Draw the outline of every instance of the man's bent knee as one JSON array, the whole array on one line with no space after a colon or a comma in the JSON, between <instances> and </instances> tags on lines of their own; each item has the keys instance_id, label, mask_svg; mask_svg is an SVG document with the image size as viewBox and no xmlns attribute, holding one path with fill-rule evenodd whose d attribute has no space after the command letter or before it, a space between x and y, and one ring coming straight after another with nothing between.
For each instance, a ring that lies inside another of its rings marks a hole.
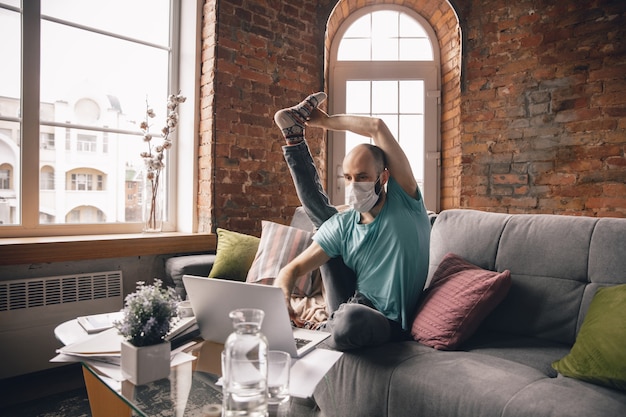
<instances>
[{"instance_id":1,"label":"man's bent knee","mask_svg":"<svg viewBox=\"0 0 626 417\"><path fill-rule=\"evenodd\" d=\"M336 350L348 350L362 347L379 345L389 341L390 335L390 327L387 318L374 309L360 304L342 304L329 321L328 326L331 333L331 342Z\"/></svg>"}]
</instances>

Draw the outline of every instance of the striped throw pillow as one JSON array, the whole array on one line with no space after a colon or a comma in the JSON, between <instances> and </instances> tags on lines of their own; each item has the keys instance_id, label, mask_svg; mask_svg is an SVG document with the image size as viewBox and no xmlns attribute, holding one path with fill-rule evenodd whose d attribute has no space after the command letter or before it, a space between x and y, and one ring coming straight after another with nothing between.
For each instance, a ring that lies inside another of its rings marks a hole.
<instances>
[{"instance_id":1,"label":"striped throw pillow","mask_svg":"<svg viewBox=\"0 0 626 417\"><path fill-rule=\"evenodd\" d=\"M286 265L303 251L311 244L313 233L300 229L268 221L262 221L262 231L259 246L254 260L248 272L246 282L272 284L280 269ZM321 292L321 276L317 270L313 272L299 277L293 295L300 297L312 297Z\"/></svg>"}]
</instances>

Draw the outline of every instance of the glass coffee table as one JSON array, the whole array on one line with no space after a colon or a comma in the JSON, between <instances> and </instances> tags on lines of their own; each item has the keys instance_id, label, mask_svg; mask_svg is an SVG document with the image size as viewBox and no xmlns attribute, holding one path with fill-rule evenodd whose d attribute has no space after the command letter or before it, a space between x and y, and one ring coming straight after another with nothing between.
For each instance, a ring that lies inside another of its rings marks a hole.
<instances>
[{"instance_id":1,"label":"glass coffee table","mask_svg":"<svg viewBox=\"0 0 626 417\"><path fill-rule=\"evenodd\" d=\"M157 417L206 417L221 416L222 389L217 383L221 373L221 355L223 345L194 338L194 344L183 351L194 356L196 360L188 361L172 367L169 377L148 384L136 386L129 381L119 381L108 376L96 362L83 362L83 373L93 417L128 416ZM289 401L277 406L269 406L269 416L286 416L321 417L321 413L313 400L291 397ZM78 331L72 323L63 323L55 332L62 342L69 337L66 332Z\"/></svg>"}]
</instances>

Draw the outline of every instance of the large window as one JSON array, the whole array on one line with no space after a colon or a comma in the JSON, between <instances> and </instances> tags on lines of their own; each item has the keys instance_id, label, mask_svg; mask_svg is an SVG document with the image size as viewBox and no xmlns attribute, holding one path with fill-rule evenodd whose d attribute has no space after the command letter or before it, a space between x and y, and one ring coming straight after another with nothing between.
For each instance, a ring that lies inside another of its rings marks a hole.
<instances>
[{"instance_id":1,"label":"large window","mask_svg":"<svg viewBox=\"0 0 626 417\"><path fill-rule=\"evenodd\" d=\"M434 32L423 18L409 9L392 6L375 6L363 9L348 18L338 32L333 44L331 58L331 100L329 104L331 113L345 113L378 117L384 120L409 158L415 176L423 193L427 209L438 210L439 146L439 94L440 87L439 55ZM333 203L342 204L344 199L343 175L341 165L344 157L353 147L370 139L348 132L332 132L332 149L329 156L329 190Z\"/></svg>"},{"instance_id":2,"label":"large window","mask_svg":"<svg viewBox=\"0 0 626 417\"><path fill-rule=\"evenodd\" d=\"M165 120L167 95L179 89L179 46L181 2L174 0L22 0L0 0L0 54L3 58L0 67L0 163L11 176L0 190L0 236L91 233L130 232L141 230L140 210L130 206L126 190L141 188L143 162L139 154L145 150L139 127L149 103L156 113L155 128ZM173 147L166 155L166 168L168 201L173 203L176 183L172 180L177 148ZM176 207L168 206L165 230L174 230ZM77 191L92 191L76 197Z\"/></svg>"}]
</instances>

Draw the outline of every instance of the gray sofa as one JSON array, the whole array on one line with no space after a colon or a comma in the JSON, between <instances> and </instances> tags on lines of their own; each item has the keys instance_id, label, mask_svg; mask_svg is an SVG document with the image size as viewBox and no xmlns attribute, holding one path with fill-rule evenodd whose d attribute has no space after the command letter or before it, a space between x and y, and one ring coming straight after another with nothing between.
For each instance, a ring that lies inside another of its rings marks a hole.
<instances>
[{"instance_id":1,"label":"gray sofa","mask_svg":"<svg viewBox=\"0 0 626 417\"><path fill-rule=\"evenodd\" d=\"M429 416L433 417L512 416L520 417L555 416L626 416L626 392L559 375L551 366L552 362L562 358L569 353L597 288L626 283L626 219L617 219L546 215L510 215L468 210L447 210L436 216L431 235L429 280L445 254L454 253L482 268L495 271L511 270L512 285L506 297L482 323L474 335L455 351L436 350L413 341L396 343L345 353L317 386L313 397L321 415L341 417L354 416ZM304 216L299 211L294 218L296 225L311 227L297 218Z\"/></svg>"},{"instance_id":2,"label":"gray sofa","mask_svg":"<svg viewBox=\"0 0 626 417\"><path fill-rule=\"evenodd\" d=\"M429 416L433 417L512 416L518 417L559 416L626 416L626 393L557 374L550 364L570 351L594 293L599 287L626 283L626 219L609 219L548 215L509 215L467 210L449 210L438 214L431 233L430 276L445 254L452 252L483 268L498 271L510 269L513 284L504 301L484 320L476 334L457 351L439 351L415 342L396 343L345 354L316 388L315 399L324 414L330 416Z\"/></svg>"}]
</instances>

